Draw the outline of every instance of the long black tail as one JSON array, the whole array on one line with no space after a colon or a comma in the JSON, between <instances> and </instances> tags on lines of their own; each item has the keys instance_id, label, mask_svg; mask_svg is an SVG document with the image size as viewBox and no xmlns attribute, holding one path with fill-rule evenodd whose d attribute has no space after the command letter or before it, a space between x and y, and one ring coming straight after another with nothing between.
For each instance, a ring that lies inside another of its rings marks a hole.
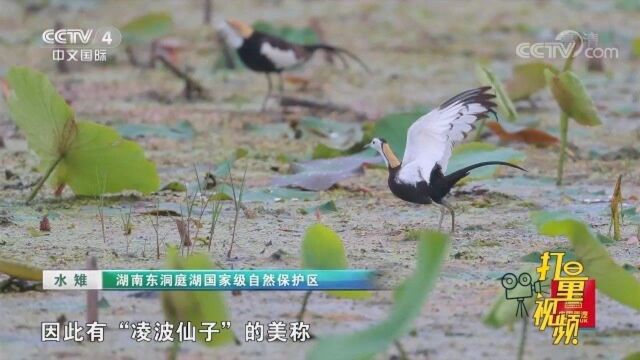
<instances>
[{"instance_id":1,"label":"long black tail","mask_svg":"<svg viewBox=\"0 0 640 360\"><path fill-rule=\"evenodd\" d=\"M326 51L337 56L347 68L348 64L343 56L347 56L359 64L366 72L371 73L369 67L359 58L354 54L346 49L330 45L324 44L314 44L310 45L306 45L305 48L312 53L318 50Z\"/></svg>"},{"instance_id":2,"label":"long black tail","mask_svg":"<svg viewBox=\"0 0 640 360\"><path fill-rule=\"evenodd\" d=\"M437 187L434 192L435 193L440 194L444 197L458 181L469 175L470 171L477 168L492 165L502 165L511 167L519 169L526 172L527 170L519 166L507 162L497 161L489 161L485 162L482 162L471 165L458 170L439 179L438 181L431 184L432 187ZM441 199L433 199L437 201Z\"/></svg>"}]
</instances>

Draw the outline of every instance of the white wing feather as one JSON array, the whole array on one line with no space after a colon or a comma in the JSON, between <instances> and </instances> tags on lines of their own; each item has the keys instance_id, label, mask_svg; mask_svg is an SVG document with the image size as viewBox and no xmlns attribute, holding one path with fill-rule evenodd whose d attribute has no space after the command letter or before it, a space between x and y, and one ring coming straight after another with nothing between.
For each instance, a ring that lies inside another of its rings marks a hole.
<instances>
[{"instance_id":1,"label":"white wing feather","mask_svg":"<svg viewBox=\"0 0 640 360\"><path fill-rule=\"evenodd\" d=\"M279 69L284 69L292 67L299 63L299 60L296 56L296 52L292 49L282 49L272 45L266 40L261 46L260 53L265 56Z\"/></svg>"},{"instance_id":2,"label":"white wing feather","mask_svg":"<svg viewBox=\"0 0 640 360\"><path fill-rule=\"evenodd\" d=\"M452 148L455 144L463 140L474 127L474 123L479 119L487 116L487 113L493 113L494 103L490 101L494 96L486 92L489 88L483 87L458 94L441 105L415 121L408 130L407 141L402 163L403 167L399 173L400 180L404 182L415 182L423 179L428 182L431 171L436 164L440 164L443 174L446 171Z\"/></svg>"}]
</instances>

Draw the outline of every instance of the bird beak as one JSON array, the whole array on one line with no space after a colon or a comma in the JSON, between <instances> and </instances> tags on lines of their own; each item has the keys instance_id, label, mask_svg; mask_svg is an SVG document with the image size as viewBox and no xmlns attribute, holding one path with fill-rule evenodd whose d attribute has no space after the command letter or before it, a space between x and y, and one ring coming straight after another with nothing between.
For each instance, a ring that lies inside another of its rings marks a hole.
<instances>
[{"instance_id":1,"label":"bird beak","mask_svg":"<svg viewBox=\"0 0 640 360\"><path fill-rule=\"evenodd\" d=\"M371 145L372 144L368 143L364 145L362 149L363 150L368 149L366 148L371 148Z\"/></svg>"}]
</instances>

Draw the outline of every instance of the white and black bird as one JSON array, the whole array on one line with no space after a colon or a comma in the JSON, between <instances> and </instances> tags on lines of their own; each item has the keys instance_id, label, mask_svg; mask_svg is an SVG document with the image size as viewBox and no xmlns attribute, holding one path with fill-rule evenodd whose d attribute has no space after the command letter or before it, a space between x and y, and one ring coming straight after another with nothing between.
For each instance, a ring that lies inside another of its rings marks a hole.
<instances>
[{"instance_id":1,"label":"white and black bird","mask_svg":"<svg viewBox=\"0 0 640 360\"><path fill-rule=\"evenodd\" d=\"M414 122L408 130L406 147L402 161L398 159L387 142L381 138L374 138L369 145L378 151L383 157L389 170L388 185L392 193L399 198L408 202L419 204L429 204L434 203L440 205L441 214L438 227L441 228L446 209L451 213L451 231L454 232L455 222L454 210L445 198L456 183L469 174L471 170L488 165L504 165L526 171L525 169L511 163L499 161L487 161L474 164L445 175L453 146L464 139L473 128L476 121L495 113L494 109L496 105L492 100L496 97L488 91L491 87L483 87L463 92L446 101L437 108L424 115Z\"/></svg>"},{"instance_id":2,"label":"white and black bird","mask_svg":"<svg viewBox=\"0 0 640 360\"><path fill-rule=\"evenodd\" d=\"M218 24L218 29L229 46L237 51L240 59L246 67L256 72L265 73L268 81L268 91L262 105L263 111L267 101L271 95L272 88L271 73L278 74L280 96L283 91L282 72L296 67L308 61L316 51L322 50L337 56L345 66L348 66L345 56L354 60L368 72L368 67L357 56L345 49L326 44L314 44L308 45L296 44L266 33L255 30L250 26L238 20L230 19Z\"/></svg>"}]
</instances>

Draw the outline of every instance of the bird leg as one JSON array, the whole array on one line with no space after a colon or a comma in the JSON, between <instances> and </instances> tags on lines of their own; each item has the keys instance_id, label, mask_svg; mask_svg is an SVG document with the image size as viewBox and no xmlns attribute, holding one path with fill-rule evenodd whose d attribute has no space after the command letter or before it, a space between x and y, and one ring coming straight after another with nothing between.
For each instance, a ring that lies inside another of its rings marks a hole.
<instances>
[{"instance_id":1,"label":"bird leg","mask_svg":"<svg viewBox=\"0 0 640 360\"><path fill-rule=\"evenodd\" d=\"M281 74L279 71L278 76L278 82L279 94L281 100L284 95L284 85L282 72Z\"/></svg>"},{"instance_id":2,"label":"bird leg","mask_svg":"<svg viewBox=\"0 0 640 360\"><path fill-rule=\"evenodd\" d=\"M451 233L453 233L455 228L455 213L453 207L447 202L443 199L441 201L441 205L449 211L451 215Z\"/></svg>"},{"instance_id":3,"label":"bird leg","mask_svg":"<svg viewBox=\"0 0 640 360\"><path fill-rule=\"evenodd\" d=\"M439 206L440 212L440 216L438 228L439 232L442 228L442 225L445 214L445 207L440 205Z\"/></svg>"},{"instance_id":4,"label":"bird leg","mask_svg":"<svg viewBox=\"0 0 640 360\"><path fill-rule=\"evenodd\" d=\"M261 109L261 112L264 112L266 108L266 105L268 100L271 96L272 88L272 83L271 78L269 73L266 73L266 75L268 83L268 90L266 95L263 101Z\"/></svg>"}]
</instances>

